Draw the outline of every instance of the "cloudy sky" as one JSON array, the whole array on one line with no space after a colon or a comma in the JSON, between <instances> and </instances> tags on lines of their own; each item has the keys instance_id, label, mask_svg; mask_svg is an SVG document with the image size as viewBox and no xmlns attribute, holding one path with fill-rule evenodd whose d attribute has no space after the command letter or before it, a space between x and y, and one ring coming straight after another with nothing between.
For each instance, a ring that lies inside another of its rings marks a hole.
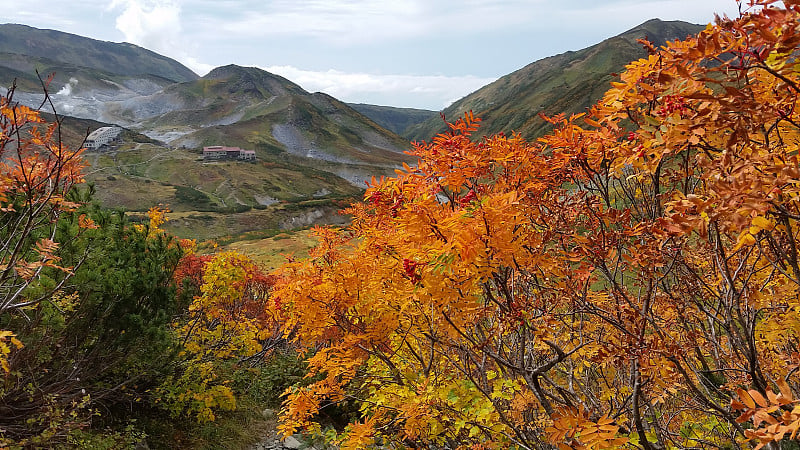
<instances>
[{"instance_id":1,"label":"cloudy sky","mask_svg":"<svg viewBox=\"0 0 800 450\"><path fill-rule=\"evenodd\" d=\"M631 28L651 18L707 23L717 14L739 15L735 0L265 0L0 0L0 21L60 30L102 40L131 42L180 61L202 76L214 67L232 63L247 66L257 66L290 79L310 91L322 91L345 101L440 110L451 102L502 76L538 59L570 50L581 49Z\"/></svg>"}]
</instances>

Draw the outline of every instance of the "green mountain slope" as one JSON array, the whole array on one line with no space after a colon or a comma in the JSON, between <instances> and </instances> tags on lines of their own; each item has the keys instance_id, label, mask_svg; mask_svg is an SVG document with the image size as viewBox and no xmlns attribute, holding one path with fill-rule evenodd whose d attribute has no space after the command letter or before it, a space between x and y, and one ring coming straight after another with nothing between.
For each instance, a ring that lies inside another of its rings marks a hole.
<instances>
[{"instance_id":1,"label":"green mountain slope","mask_svg":"<svg viewBox=\"0 0 800 450\"><path fill-rule=\"evenodd\" d=\"M413 126L435 117L439 117L439 113L435 111L411 108L401 108L389 106L384 106L356 103L348 103L348 105L360 113L369 118L381 126L399 135L403 136L405 131Z\"/></svg>"},{"instance_id":2,"label":"green mountain slope","mask_svg":"<svg viewBox=\"0 0 800 450\"><path fill-rule=\"evenodd\" d=\"M636 40L645 37L659 46L668 40L681 39L702 30L702 26L679 21L669 22L652 19L622 34L580 51L572 51L540 60L501 78L454 103L443 111L448 120L455 120L470 110L483 119L481 130L483 134L518 132L528 139L537 137L549 130L549 126L538 114L578 113L583 112L601 97L613 79L612 73L621 71L628 62L646 56L646 52ZM408 130L403 136L413 140L426 140L445 130L444 122L436 116Z\"/></svg>"},{"instance_id":3,"label":"green mountain slope","mask_svg":"<svg viewBox=\"0 0 800 450\"><path fill-rule=\"evenodd\" d=\"M80 66L128 76L148 74L162 77L176 82L193 80L199 77L186 67L174 60L129 43L117 43L101 41L59 31L40 29L18 24L0 24L0 52L22 54Z\"/></svg>"}]
</instances>

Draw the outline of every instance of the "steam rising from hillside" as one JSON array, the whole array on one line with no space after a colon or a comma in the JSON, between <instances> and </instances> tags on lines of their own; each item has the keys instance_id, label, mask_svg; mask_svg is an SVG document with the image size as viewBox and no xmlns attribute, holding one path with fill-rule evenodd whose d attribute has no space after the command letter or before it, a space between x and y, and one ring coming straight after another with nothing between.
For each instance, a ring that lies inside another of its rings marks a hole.
<instances>
[{"instance_id":1,"label":"steam rising from hillside","mask_svg":"<svg viewBox=\"0 0 800 450\"><path fill-rule=\"evenodd\" d=\"M68 96L72 95L72 90L75 85L76 87L79 81L75 78L73 77L69 79L69 82L64 85L56 94L56 95L61 96Z\"/></svg>"}]
</instances>

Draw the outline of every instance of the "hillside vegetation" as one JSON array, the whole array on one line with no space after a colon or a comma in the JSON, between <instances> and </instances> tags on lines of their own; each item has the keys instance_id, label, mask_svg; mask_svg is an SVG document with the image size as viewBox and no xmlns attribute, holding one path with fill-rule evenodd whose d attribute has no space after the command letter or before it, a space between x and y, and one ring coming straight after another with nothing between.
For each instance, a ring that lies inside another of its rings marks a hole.
<instances>
[{"instance_id":1,"label":"hillside vegetation","mask_svg":"<svg viewBox=\"0 0 800 450\"><path fill-rule=\"evenodd\" d=\"M647 55L647 51L636 40L646 37L658 47L669 40L681 39L701 31L703 26L677 21L669 22L653 19L619 35L582 50L568 52L534 62L490 84L455 102L443 111L447 118L457 118L470 111L483 119L481 131L487 135L517 132L527 139L533 139L546 133L551 127L539 114L548 115L582 113L602 97L610 82L616 78L613 74L622 71L627 63ZM403 136L411 140L425 140L446 129L445 123L437 116L404 131Z\"/></svg>"}]
</instances>

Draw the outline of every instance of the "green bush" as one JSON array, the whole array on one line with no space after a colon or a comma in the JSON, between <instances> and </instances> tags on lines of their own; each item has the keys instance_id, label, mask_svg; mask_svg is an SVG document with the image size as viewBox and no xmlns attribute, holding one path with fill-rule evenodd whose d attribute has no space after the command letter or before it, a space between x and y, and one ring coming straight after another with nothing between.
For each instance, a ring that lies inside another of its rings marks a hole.
<instances>
[{"instance_id":1,"label":"green bush","mask_svg":"<svg viewBox=\"0 0 800 450\"><path fill-rule=\"evenodd\" d=\"M57 225L57 241L62 243L62 266L73 267L74 275L48 299L18 314L8 313L0 316L0 329L12 330L26 346L10 358L11 373L0 387L0 429L4 430L3 438L21 443L64 442L73 430L89 422L102 424L126 421L132 406L146 403L148 389L158 383L170 366L174 354L169 324L184 306L176 301L172 274L182 254L181 248L167 235L148 236L147 226L133 227L122 212L110 211L91 205L61 217ZM44 273L38 283L32 283L25 295L32 298L57 286L59 271L52 269ZM84 213L95 221L96 229L79 228L79 219ZM72 200L88 200L78 197Z\"/></svg>"}]
</instances>

